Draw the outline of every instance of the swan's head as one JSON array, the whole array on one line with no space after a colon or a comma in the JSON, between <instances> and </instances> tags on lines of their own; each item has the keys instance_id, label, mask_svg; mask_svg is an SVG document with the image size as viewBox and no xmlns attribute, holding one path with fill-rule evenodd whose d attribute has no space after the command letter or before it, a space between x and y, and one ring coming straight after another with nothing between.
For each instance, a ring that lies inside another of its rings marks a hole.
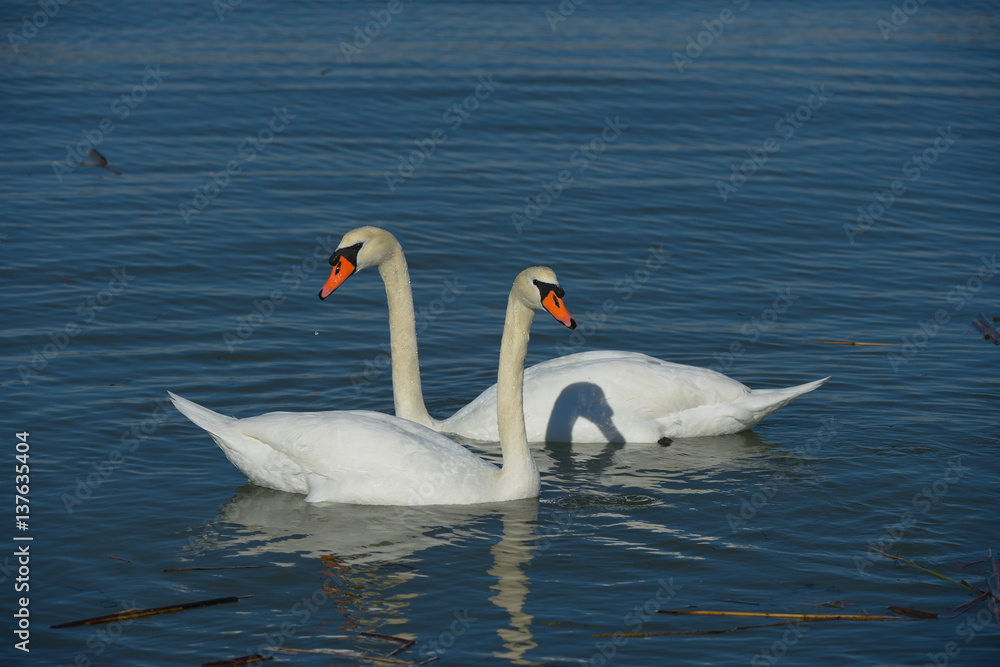
<instances>
[{"instance_id":1,"label":"swan's head","mask_svg":"<svg viewBox=\"0 0 1000 667\"><path fill-rule=\"evenodd\" d=\"M538 266L529 268L521 272L515 280L512 292L526 306L534 310L544 310L548 312L558 321L570 329L575 329L577 324L568 311L563 301L564 291L558 282L555 272L551 268Z\"/></svg>"},{"instance_id":2,"label":"swan's head","mask_svg":"<svg viewBox=\"0 0 1000 667\"><path fill-rule=\"evenodd\" d=\"M352 230L345 234L337 248L331 256L329 262L333 268L330 277L319 292L319 299L325 299L354 273L370 266L376 266L389 257L401 246L392 234L378 227L366 226Z\"/></svg>"}]
</instances>

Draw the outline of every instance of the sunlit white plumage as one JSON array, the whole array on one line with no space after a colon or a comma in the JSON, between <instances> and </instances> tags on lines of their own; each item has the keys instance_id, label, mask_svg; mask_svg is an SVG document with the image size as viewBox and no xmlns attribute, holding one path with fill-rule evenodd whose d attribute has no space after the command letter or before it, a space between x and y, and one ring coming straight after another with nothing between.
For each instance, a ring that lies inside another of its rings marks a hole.
<instances>
[{"instance_id":1,"label":"sunlit white plumage","mask_svg":"<svg viewBox=\"0 0 1000 667\"><path fill-rule=\"evenodd\" d=\"M644 354L620 351L597 351L572 354L534 365L524 373L525 424L529 441L572 442L655 442L667 438L724 435L749 429L791 400L820 386L827 378L789 388L754 390L714 370L667 362ZM389 232L375 227L362 227L348 232L331 258L333 272L320 297L325 298L355 271L376 265L384 281L388 300L394 395L396 414L438 431L481 440L497 441L496 384L448 419L436 420L426 411L421 388L412 296L406 261L399 243Z\"/></svg>"},{"instance_id":2,"label":"sunlit white plumage","mask_svg":"<svg viewBox=\"0 0 1000 667\"><path fill-rule=\"evenodd\" d=\"M511 290L501 348L498 381L500 394L493 419L501 422L500 442L503 453L502 468L487 462L444 435L416 423L401 418L370 411L343 411L298 413L278 412L242 419L224 416L171 393L170 398L179 410L213 437L233 464L256 484L284 491L307 494L306 501L388 505L466 504L512 500L537 496L540 488L539 473L527 445L522 410L521 387L530 326L536 310L546 309L567 326L576 326L560 301L562 291L551 268L534 267L519 274Z\"/></svg>"},{"instance_id":3,"label":"sunlit white plumage","mask_svg":"<svg viewBox=\"0 0 1000 667\"><path fill-rule=\"evenodd\" d=\"M749 429L796 397L821 385L825 379L792 388L752 390L741 383L713 370L668 362L644 354L620 351L590 351L551 359L526 369L524 393L526 427L529 440L556 442L655 442L664 437L673 438L724 435ZM496 430L488 415L496 406L495 384L440 425L440 431L483 440L496 440Z\"/></svg>"}]
</instances>

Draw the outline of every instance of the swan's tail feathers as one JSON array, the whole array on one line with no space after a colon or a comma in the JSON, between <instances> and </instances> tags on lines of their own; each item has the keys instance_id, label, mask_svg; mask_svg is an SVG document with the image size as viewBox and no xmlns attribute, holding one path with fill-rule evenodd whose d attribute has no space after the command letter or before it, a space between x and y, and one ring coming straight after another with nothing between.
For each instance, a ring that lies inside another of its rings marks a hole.
<instances>
[{"instance_id":1,"label":"swan's tail feathers","mask_svg":"<svg viewBox=\"0 0 1000 667\"><path fill-rule=\"evenodd\" d=\"M241 420L220 414L174 394L167 393L177 409L196 425L207 431L233 465L257 485L294 493L307 493L303 468L287 456L277 451L266 442L245 432L248 420Z\"/></svg>"},{"instance_id":2,"label":"swan's tail feathers","mask_svg":"<svg viewBox=\"0 0 1000 667\"><path fill-rule=\"evenodd\" d=\"M775 389L754 389L749 396L741 401L753 414L753 423L757 423L765 417L786 405L794 399L816 389L828 380L828 377L815 381L791 387Z\"/></svg>"},{"instance_id":3,"label":"swan's tail feathers","mask_svg":"<svg viewBox=\"0 0 1000 667\"><path fill-rule=\"evenodd\" d=\"M228 430L237 419L222 415L168 391L168 395L177 409L195 424L214 436L220 436Z\"/></svg>"},{"instance_id":4,"label":"swan's tail feathers","mask_svg":"<svg viewBox=\"0 0 1000 667\"><path fill-rule=\"evenodd\" d=\"M655 419L659 426L661 435L670 438L726 435L752 428L764 418L787 404L797 397L816 389L830 378L824 379L792 387L777 389L755 389L735 401L702 405Z\"/></svg>"}]
</instances>

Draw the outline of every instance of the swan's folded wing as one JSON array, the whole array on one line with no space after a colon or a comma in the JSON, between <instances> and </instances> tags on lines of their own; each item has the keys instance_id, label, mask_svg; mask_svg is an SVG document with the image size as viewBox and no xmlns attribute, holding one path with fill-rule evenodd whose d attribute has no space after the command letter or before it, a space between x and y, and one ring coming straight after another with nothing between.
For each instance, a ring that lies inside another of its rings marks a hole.
<instances>
[{"instance_id":1,"label":"swan's folded wing","mask_svg":"<svg viewBox=\"0 0 1000 667\"><path fill-rule=\"evenodd\" d=\"M260 439L307 471L306 477L308 502L329 501L374 504L395 504L406 505L448 503L476 491L484 475L496 473L496 468L457 443L436 432L407 420L369 411L338 411L315 413L272 413L239 421L242 430L247 436Z\"/></svg>"},{"instance_id":2,"label":"swan's folded wing","mask_svg":"<svg viewBox=\"0 0 1000 667\"><path fill-rule=\"evenodd\" d=\"M590 351L551 359L526 369L524 380L524 406L527 435L530 441L568 442L655 442L662 436L657 418L704 406L733 403L750 395L750 389L741 383L713 370L667 362L644 354L618 351ZM442 430L481 440L497 440L495 384L442 424Z\"/></svg>"}]
</instances>

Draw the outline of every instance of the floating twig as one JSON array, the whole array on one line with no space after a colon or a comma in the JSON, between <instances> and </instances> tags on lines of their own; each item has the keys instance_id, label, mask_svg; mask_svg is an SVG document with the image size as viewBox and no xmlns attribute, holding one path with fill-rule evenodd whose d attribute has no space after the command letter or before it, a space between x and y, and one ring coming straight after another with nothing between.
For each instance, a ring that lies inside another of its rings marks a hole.
<instances>
[{"instance_id":1,"label":"floating twig","mask_svg":"<svg viewBox=\"0 0 1000 667\"><path fill-rule=\"evenodd\" d=\"M711 600L715 601L724 602L737 604L741 604L754 606L758 606L761 604L757 602L750 602L746 601L734 600L728 598L720 599L716 598Z\"/></svg>"},{"instance_id":2,"label":"floating twig","mask_svg":"<svg viewBox=\"0 0 1000 667\"><path fill-rule=\"evenodd\" d=\"M680 631L664 631L637 633L604 633L594 634L594 638L607 637L640 638L645 637L679 635L701 635L722 634L743 631L751 629L781 626L787 625L787 621L810 622L847 621L898 621L907 620L901 616L852 615L844 614L812 614L790 613L718 611L702 610L661 610L657 612L674 615L734 616L738 617L777 618L785 619L781 622L741 626L733 628L704 630Z\"/></svg>"},{"instance_id":3,"label":"floating twig","mask_svg":"<svg viewBox=\"0 0 1000 667\"><path fill-rule=\"evenodd\" d=\"M201 667L235 667L256 662L272 660L273 656L262 656L258 654L252 654L247 656L231 659L226 659L202 663Z\"/></svg>"},{"instance_id":4,"label":"floating twig","mask_svg":"<svg viewBox=\"0 0 1000 667\"><path fill-rule=\"evenodd\" d=\"M53 629L92 625L155 615L214 605L237 602L241 599L253 597L249 596L233 596L147 609L140 610L132 609L112 614L49 626Z\"/></svg>"},{"instance_id":5,"label":"floating twig","mask_svg":"<svg viewBox=\"0 0 1000 667\"><path fill-rule=\"evenodd\" d=\"M594 638L609 637L636 638L641 638L659 636L682 635L701 635L722 634L748 630L751 629L781 626L787 626L786 622L779 622L777 623L771 623L743 626L739 626L734 628L687 631L661 631L638 633L600 633L592 635Z\"/></svg>"},{"instance_id":6,"label":"floating twig","mask_svg":"<svg viewBox=\"0 0 1000 667\"><path fill-rule=\"evenodd\" d=\"M898 606L889 606L888 609L893 612L905 616L923 619L937 619L938 615L937 613L920 610L911 609Z\"/></svg>"},{"instance_id":7,"label":"floating twig","mask_svg":"<svg viewBox=\"0 0 1000 667\"><path fill-rule=\"evenodd\" d=\"M82 162L78 161L75 163L85 166L94 166L103 168L117 175L122 175L122 173L113 168L108 166L108 162L106 158L95 149L97 148L91 148L87 155L96 161L94 162Z\"/></svg>"},{"instance_id":8,"label":"floating twig","mask_svg":"<svg viewBox=\"0 0 1000 667\"><path fill-rule=\"evenodd\" d=\"M869 342L847 341L828 341L816 340L810 341L778 341L781 343L788 344L796 342L807 344L823 344L834 345L857 346L891 346L898 345L895 343L881 343Z\"/></svg>"},{"instance_id":9,"label":"floating twig","mask_svg":"<svg viewBox=\"0 0 1000 667\"><path fill-rule=\"evenodd\" d=\"M898 616L880 616L859 614L855 615L849 614L813 614L770 612L747 612L725 611L693 610L661 610L657 612L672 615L695 615L749 617L776 618L804 621L819 621L840 620L863 621L893 621L904 620Z\"/></svg>"},{"instance_id":10,"label":"floating twig","mask_svg":"<svg viewBox=\"0 0 1000 667\"><path fill-rule=\"evenodd\" d=\"M984 591L975 598L962 604L955 608L955 613L947 618L953 618L960 615L979 602L990 597L991 593L990 591Z\"/></svg>"},{"instance_id":11,"label":"floating twig","mask_svg":"<svg viewBox=\"0 0 1000 667\"><path fill-rule=\"evenodd\" d=\"M359 635L375 638L391 641L398 642L402 645L387 655L390 657L396 655L406 650L416 644L415 640L372 632L360 632Z\"/></svg>"},{"instance_id":12,"label":"floating twig","mask_svg":"<svg viewBox=\"0 0 1000 667\"><path fill-rule=\"evenodd\" d=\"M973 320L972 323L973 327L980 332L985 340L990 340L996 345L1000 345L1000 334L997 330L983 314L979 312L977 319ZM996 317L993 321L997 321Z\"/></svg>"},{"instance_id":13,"label":"floating twig","mask_svg":"<svg viewBox=\"0 0 1000 667\"><path fill-rule=\"evenodd\" d=\"M830 602L820 603L815 606L822 607L829 607L840 608L842 609L845 605L845 603L841 601L834 601Z\"/></svg>"},{"instance_id":14,"label":"floating twig","mask_svg":"<svg viewBox=\"0 0 1000 667\"><path fill-rule=\"evenodd\" d=\"M366 631L358 633L363 636L372 637L407 644L415 643L414 640L404 638L395 636Z\"/></svg>"},{"instance_id":15,"label":"floating twig","mask_svg":"<svg viewBox=\"0 0 1000 667\"><path fill-rule=\"evenodd\" d=\"M906 559L886 553L886 552L876 547L873 547L875 550L889 558L904 562L927 572L935 576L959 585L977 594L982 592L963 581L957 581L951 578L933 571Z\"/></svg>"},{"instance_id":16,"label":"floating twig","mask_svg":"<svg viewBox=\"0 0 1000 667\"><path fill-rule=\"evenodd\" d=\"M109 559L111 559L129 563L131 563L131 561L126 559L114 556L108 556Z\"/></svg>"}]
</instances>

